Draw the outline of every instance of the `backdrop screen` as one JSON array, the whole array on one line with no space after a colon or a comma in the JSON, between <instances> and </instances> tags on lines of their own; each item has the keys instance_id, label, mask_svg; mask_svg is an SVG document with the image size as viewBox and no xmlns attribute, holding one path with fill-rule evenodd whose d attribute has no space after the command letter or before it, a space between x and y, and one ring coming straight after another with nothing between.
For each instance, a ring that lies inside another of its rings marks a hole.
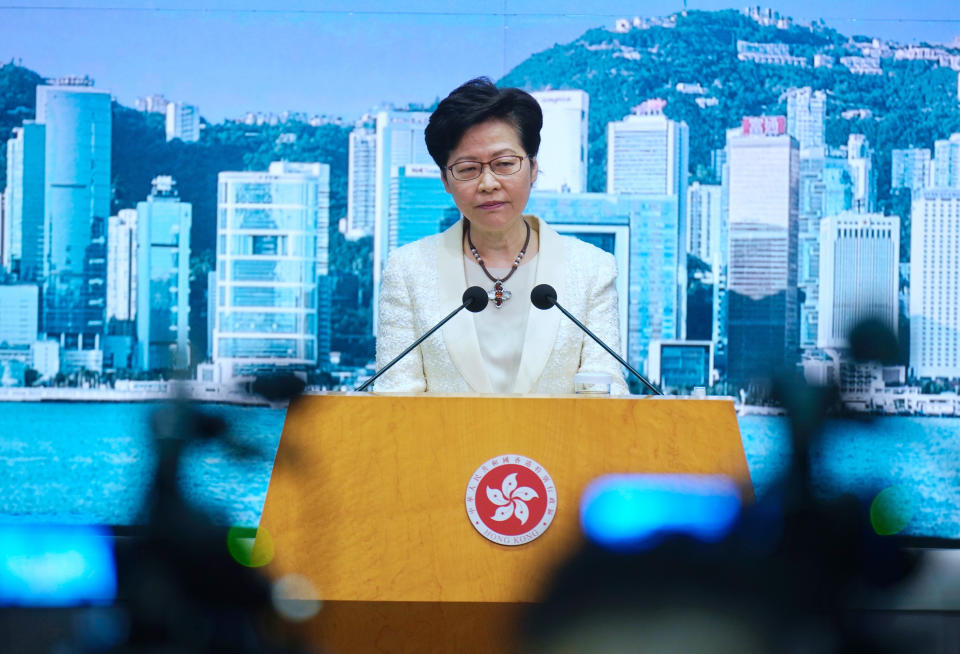
<instances>
[{"instance_id":1,"label":"backdrop screen","mask_svg":"<svg viewBox=\"0 0 960 654\"><path fill-rule=\"evenodd\" d=\"M884 0L866 10L823 2L781 2L776 8L729 8L719 1L654 3L602 2L589 14L577 3L507 0L494 9L465 2L119 2L67 0L54 7L0 6L0 296L0 400L9 400L0 433L0 513L15 520L134 523L152 458L148 437L149 405L129 402L163 398L170 379L182 379L210 403L242 399L239 381L266 370L295 369L315 388L350 389L373 373L380 275L392 251L454 225L461 217L423 143L423 130L434 106L459 84L479 76L532 92L544 114L538 178L526 209L564 233L611 252L617 260L622 355L669 393L734 397L757 493L767 492L790 457L787 424L769 380L783 373L838 387L842 414L814 453L815 487L827 496L848 492L898 508L884 532L960 539L955 463L960 457L960 32L952 2L941 0L906 9ZM191 494L234 524L257 524L284 414L253 406L221 409L262 455L240 462L213 446L190 454ZM850 334L867 320L872 326L861 343Z\"/></svg>"}]
</instances>

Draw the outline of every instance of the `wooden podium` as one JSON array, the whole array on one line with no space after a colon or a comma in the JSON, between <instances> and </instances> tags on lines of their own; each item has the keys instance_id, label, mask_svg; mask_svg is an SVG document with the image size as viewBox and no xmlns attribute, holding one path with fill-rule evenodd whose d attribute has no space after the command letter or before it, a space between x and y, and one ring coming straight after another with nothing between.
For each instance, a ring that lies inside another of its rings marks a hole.
<instances>
[{"instance_id":1,"label":"wooden podium","mask_svg":"<svg viewBox=\"0 0 960 654\"><path fill-rule=\"evenodd\" d=\"M723 400L562 396L462 396L331 394L302 396L288 410L257 537L255 556L271 544L275 553L266 571L274 579L294 572L307 577L316 588L323 608L303 627L311 640L333 653L514 652L514 629L526 603L537 601L553 570L583 543L579 527L579 498L586 485L599 475L628 472L724 474L741 483L749 499L753 494L732 402ZM468 519L464 498L472 475L486 460L510 453L534 459L550 473L558 493L555 519L540 538L520 546L504 546L485 539Z\"/></svg>"}]
</instances>

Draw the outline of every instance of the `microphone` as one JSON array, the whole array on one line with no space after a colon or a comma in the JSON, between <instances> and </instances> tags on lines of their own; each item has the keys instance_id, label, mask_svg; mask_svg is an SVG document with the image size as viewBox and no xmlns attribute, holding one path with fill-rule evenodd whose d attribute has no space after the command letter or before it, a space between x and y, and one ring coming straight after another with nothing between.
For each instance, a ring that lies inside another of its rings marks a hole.
<instances>
[{"instance_id":1,"label":"microphone","mask_svg":"<svg viewBox=\"0 0 960 654\"><path fill-rule=\"evenodd\" d=\"M462 304L425 333L365 382L353 391L358 392L363 391L378 378L392 367L427 338L451 319L464 308L475 313L482 311L486 307L489 300L487 292L478 286L471 286L462 294Z\"/></svg>"},{"instance_id":2,"label":"microphone","mask_svg":"<svg viewBox=\"0 0 960 654\"><path fill-rule=\"evenodd\" d=\"M532 289L530 298L533 305L538 309L545 310L555 306L569 319L626 368L650 390L656 395L664 395L661 391L630 365L619 355L557 302L557 292L553 287L547 284L540 284Z\"/></svg>"}]
</instances>

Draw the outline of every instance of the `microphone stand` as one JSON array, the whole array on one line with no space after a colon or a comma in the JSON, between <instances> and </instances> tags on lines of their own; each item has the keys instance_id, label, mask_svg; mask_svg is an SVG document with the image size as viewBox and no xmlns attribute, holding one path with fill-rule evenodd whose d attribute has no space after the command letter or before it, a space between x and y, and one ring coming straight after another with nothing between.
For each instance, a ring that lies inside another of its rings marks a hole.
<instances>
[{"instance_id":1,"label":"microphone stand","mask_svg":"<svg viewBox=\"0 0 960 654\"><path fill-rule=\"evenodd\" d=\"M619 355L576 318L565 309L553 298L552 304L558 308L562 313L588 335L608 353L612 356L625 367L651 391L657 395L663 395L663 392L655 386L636 370Z\"/></svg>"},{"instance_id":2,"label":"microphone stand","mask_svg":"<svg viewBox=\"0 0 960 654\"><path fill-rule=\"evenodd\" d=\"M361 385L353 390L355 392L362 392L384 373L387 371L401 359L456 315L461 310L470 306L476 301L476 297L466 297L466 293L462 304L451 312L432 328L421 336L386 365L373 376Z\"/></svg>"}]
</instances>

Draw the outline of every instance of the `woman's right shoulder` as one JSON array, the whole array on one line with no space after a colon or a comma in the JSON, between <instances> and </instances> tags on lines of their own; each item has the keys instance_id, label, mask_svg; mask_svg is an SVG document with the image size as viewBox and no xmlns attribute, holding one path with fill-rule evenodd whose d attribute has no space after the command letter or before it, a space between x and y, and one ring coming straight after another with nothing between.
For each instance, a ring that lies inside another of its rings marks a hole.
<instances>
[{"instance_id":1,"label":"woman's right shoulder","mask_svg":"<svg viewBox=\"0 0 960 654\"><path fill-rule=\"evenodd\" d=\"M392 266L400 265L405 266L422 264L426 261L432 261L436 259L438 247L440 242L441 234L435 234L404 245L392 251L388 256L387 265Z\"/></svg>"}]
</instances>

